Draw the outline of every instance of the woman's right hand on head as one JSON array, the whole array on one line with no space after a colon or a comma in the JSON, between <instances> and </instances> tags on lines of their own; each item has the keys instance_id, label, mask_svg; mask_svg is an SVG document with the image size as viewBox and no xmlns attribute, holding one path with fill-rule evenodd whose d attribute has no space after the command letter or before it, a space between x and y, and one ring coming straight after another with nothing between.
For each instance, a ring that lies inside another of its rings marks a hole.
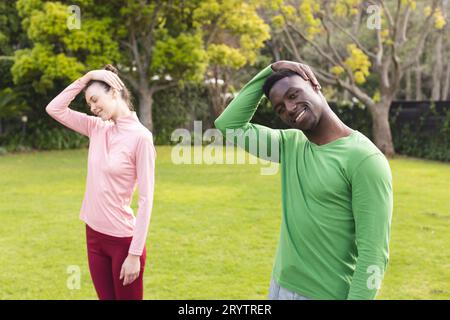
<instances>
[{"instance_id":1,"label":"woman's right hand on head","mask_svg":"<svg viewBox=\"0 0 450 320\"><path fill-rule=\"evenodd\" d=\"M88 81L95 80L102 81L106 83L112 87L118 90L122 90L125 86L121 79L119 78L117 74L108 70L93 70L88 72L85 76L86 77Z\"/></svg>"}]
</instances>

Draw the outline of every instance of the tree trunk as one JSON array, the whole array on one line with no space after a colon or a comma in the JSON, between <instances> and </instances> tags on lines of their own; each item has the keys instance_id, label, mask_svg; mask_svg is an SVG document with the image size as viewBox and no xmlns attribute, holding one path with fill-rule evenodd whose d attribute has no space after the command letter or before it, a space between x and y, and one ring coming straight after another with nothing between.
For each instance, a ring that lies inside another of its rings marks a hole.
<instances>
[{"instance_id":1,"label":"tree trunk","mask_svg":"<svg viewBox=\"0 0 450 320\"><path fill-rule=\"evenodd\" d=\"M220 88L218 88L214 85L212 85L208 87L208 91L210 96L210 100L212 105L214 116L216 118L222 113L225 108L224 101L223 97L222 97Z\"/></svg>"},{"instance_id":2,"label":"tree trunk","mask_svg":"<svg viewBox=\"0 0 450 320\"><path fill-rule=\"evenodd\" d=\"M214 78L215 83L211 83L207 86L212 108L214 119L216 119L222 113L226 106L226 94L229 87L227 82L228 80L225 72L221 73L223 84L218 83L219 77L219 73L217 68L214 73Z\"/></svg>"},{"instance_id":3,"label":"tree trunk","mask_svg":"<svg viewBox=\"0 0 450 320\"><path fill-rule=\"evenodd\" d=\"M445 38L445 47L444 51L446 52L444 55L444 65L446 65L446 69L443 80L443 83L441 87L442 90L441 97L442 100L446 100L450 99L449 95L450 83L450 48L449 43L448 36ZM448 16L448 12L449 6L449 2L450 1L446 0L443 3L443 12L446 12ZM447 35L449 34L450 30L449 24L447 23L445 27L446 28L442 30L443 33ZM448 18L447 16L447 22Z\"/></svg>"},{"instance_id":4,"label":"tree trunk","mask_svg":"<svg viewBox=\"0 0 450 320\"><path fill-rule=\"evenodd\" d=\"M406 87L405 91L406 100L410 101L412 97L411 92L411 69L408 69L406 72L405 77L406 75Z\"/></svg>"},{"instance_id":5,"label":"tree trunk","mask_svg":"<svg viewBox=\"0 0 450 320\"><path fill-rule=\"evenodd\" d=\"M441 87L442 71L443 66L442 65L442 44L443 38L442 40L443 34L439 33L437 37L437 39L435 49L435 55L433 73L433 79L432 94L431 99L435 101L440 100Z\"/></svg>"},{"instance_id":6,"label":"tree trunk","mask_svg":"<svg viewBox=\"0 0 450 320\"><path fill-rule=\"evenodd\" d=\"M395 153L391 132L389 121L389 111L392 99L384 99L382 98L380 102L376 103L374 107L370 109L372 117L372 132L374 140L375 145L388 157L392 157Z\"/></svg>"},{"instance_id":7,"label":"tree trunk","mask_svg":"<svg viewBox=\"0 0 450 320\"><path fill-rule=\"evenodd\" d=\"M422 90L421 67L419 62L417 61L415 68L415 72L416 82L415 86L416 96L416 101L421 101L422 99Z\"/></svg>"},{"instance_id":8,"label":"tree trunk","mask_svg":"<svg viewBox=\"0 0 450 320\"><path fill-rule=\"evenodd\" d=\"M352 34L355 35L357 34L360 28L362 15L363 10L358 10L358 14L354 16L354 18L352 22Z\"/></svg>"},{"instance_id":9,"label":"tree trunk","mask_svg":"<svg viewBox=\"0 0 450 320\"><path fill-rule=\"evenodd\" d=\"M450 54L449 52L448 56L446 72L444 82L442 89L442 93L441 96L442 100L446 100L450 98L448 94L449 94L450 80Z\"/></svg>"},{"instance_id":10,"label":"tree trunk","mask_svg":"<svg viewBox=\"0 0 450 320\"><path fill-rule=\"evenodd\" d=\"M345 101L349 101L350 99L350 95L348 91L346 90L345 89L342 95L343 95L343 100Z\"/></svg>"},{"instance_id":11,"label":"tree trunk","mask_svg":"<svg viewBox=\"0 0 450 320\"><path fill-rule=\"evenodd\" d=\"M139 116L141 123L153 133L154 131L152 115L153 95L152 91L148 89L142 87L139 91Z\"/></svg>"},{"instance_id":12,"label":"tree trunk","mask_svg":"<svg viewBox=\"0 0 450 320\"><path fill-rule=\"evenodd\" d=\"M274 59L274 61L278 61L281 60L280 52L279 48L280 48L277 42L277 39L274 37L273 39L267 42L268 47L269 47L272 54L272 56Z\"/></svg>"}]
</instances>

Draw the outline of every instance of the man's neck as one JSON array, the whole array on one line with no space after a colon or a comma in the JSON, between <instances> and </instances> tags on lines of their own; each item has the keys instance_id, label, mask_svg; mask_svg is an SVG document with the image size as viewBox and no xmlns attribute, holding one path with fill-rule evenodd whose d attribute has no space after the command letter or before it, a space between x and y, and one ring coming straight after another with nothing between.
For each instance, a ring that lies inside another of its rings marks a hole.
<instances>
[{"instance_id":1,"label":"man's neck","mask_svg":"<svg viewBox=\"0 0 450 320\"><path fill-rule=\"evenodd\" d=\"M348 136L354 131L344 124L330 108L327 108L321 118L318 124L313 130L302 131L310 141L317 145L323 145L333 141L340 138Z\"/></svg>"}]
</instances>

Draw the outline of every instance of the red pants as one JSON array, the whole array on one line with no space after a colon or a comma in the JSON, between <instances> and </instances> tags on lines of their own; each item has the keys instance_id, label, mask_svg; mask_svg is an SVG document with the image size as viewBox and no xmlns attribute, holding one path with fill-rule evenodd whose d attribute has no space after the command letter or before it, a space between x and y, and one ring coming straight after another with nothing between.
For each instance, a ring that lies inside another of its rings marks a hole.
<instances>
[{"instance_id":1,"label":"red pants","mask_svg":"<svg viewBox=\"0 0 450 320\"><path fill-rule=\"evenodd\" d=\"M100 300L143 300L143 276L146 258L146 247L140 257L141 267L140 275L135 281L130 284L123 286L124 279L120 279L120 274L121 268L128 254L129 247L133 237L124 237L126 238L115 237L98 232L86 225L86 237L89 267L92 280L98 296Z\"/></svg>"}]
</instances>

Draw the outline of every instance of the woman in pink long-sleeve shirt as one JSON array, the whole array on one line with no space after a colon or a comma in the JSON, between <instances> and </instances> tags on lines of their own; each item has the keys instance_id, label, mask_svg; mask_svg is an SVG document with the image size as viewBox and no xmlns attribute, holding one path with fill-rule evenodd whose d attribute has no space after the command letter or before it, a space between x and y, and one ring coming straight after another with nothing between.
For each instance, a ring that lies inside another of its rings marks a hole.
<instances>
[{"instance_id":1,"label":"woman in pink long-sleeve shirt","mask_svg":"<svg viewBox=\"0 0 450 320\"><path fill-rule=\"evenodd\" d=\"M118 76L115 68L108 64L105 69L91 71L71 84L49 103L46 110L49 115L67 127L90 138L86 189L79 217L86 223L86 238L90 273L99 299L143 299L143 275L146 257L145 243L152 209L154 184L154 170L156 153L151 132L141 124L130 101L130 94ZM73 110L68 107L71 102L84 89L85 99L95 117ZM139 190L138 211L136 219L130 206L136 186Z\"/></svg>"}]
</instances>

